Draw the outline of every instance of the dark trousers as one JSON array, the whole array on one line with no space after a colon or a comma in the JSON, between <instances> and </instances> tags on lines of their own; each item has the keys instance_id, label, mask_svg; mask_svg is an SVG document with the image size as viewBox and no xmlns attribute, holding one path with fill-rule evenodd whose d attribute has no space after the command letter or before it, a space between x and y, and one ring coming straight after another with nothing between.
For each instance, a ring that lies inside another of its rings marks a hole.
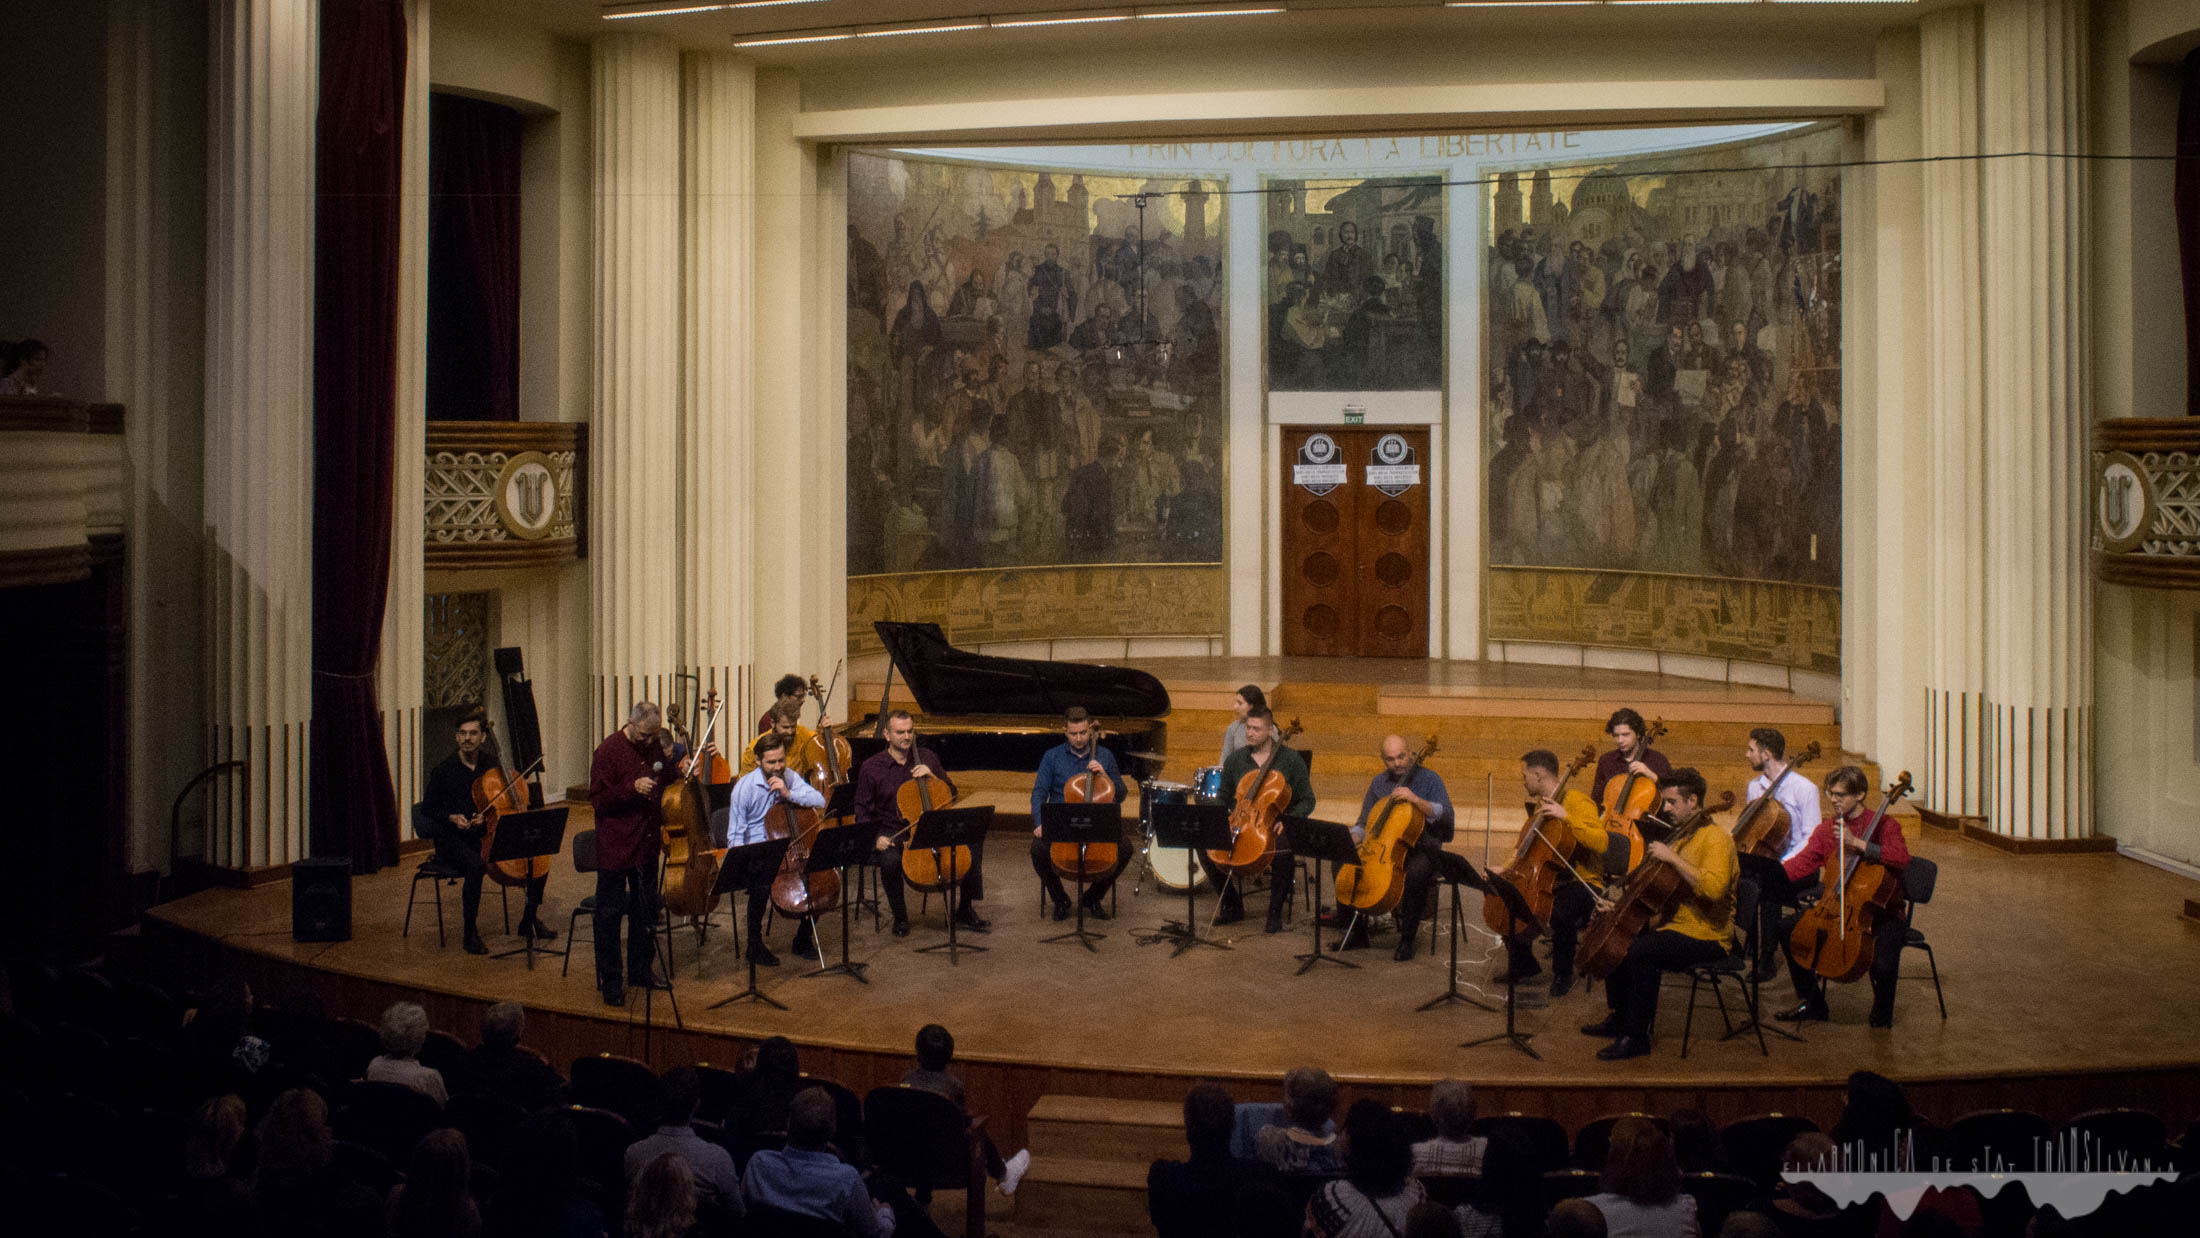
<instances>
[{"instance_id":1,"label":"dark trousers","mask_svg":"<svg viewBox=\"0 0 2200 1238\"><path fill-rule=\"evenodd\" d=\"M479 835L446 824L444 831L436 834L433 839L436 855L439 860L461 874L462 928L468 936L478 936L477 922L483 882L488 867L482 856ZM547 877L530 879L525 883L526 901L520 924L522 933L532 926L543 898Z\"/></svg>"},{"instance_id":2,"label":"dark trousers","mask_svg":"<svg viewBox=\"0 0 2200 1238\"><path fill-rule=\"evenodd\" d=\"M1896 916L1889 916L1880 923L1874 934L1874 954L1869 973L1874 992L1873 1015L1892 1017L1901 954L1906 936L1903 920ZM1779 936L1788 960L1790 976L1798 999L1806 1004L1823 1005L1825 998L1823 981L1816 973L1799 965L1788 941L1802 913L1783 917L1779 930Z\"/></svg>"},{"instance_id":3,"label":"dark trousers","mask_svg":"<svg viewBox=\"0 0 2200 1238\"><path fill-rule=\"evenodd\" d=\"M1783 912L1796 907L1798 899L1816 894L1820 887L1820 878L1815 874L1799 882L1788 883L1768 897L1766 891L1758 891L1755 900L1757 908L1755 931L1756 950L1761 973L1768 973L1781 954L1786 938L1781 922ZM1744 887L1755 885L1750 878L1738 878L1738 890L1742 902L1750 901Z\"/></svg>"},{"instance_id":4,"label":"dark trousers","mask_svg":"<svg viewBox=\"0 0 2200 1238\"><path fill-rule=\"evenodd\" d=\"M1592 919L1595 908L1594 894L1585 883L1569 880L1555 889L1549 928L1552 942L1552 969L1555 977L1562 978L1572 976L1580 934ZM1533 952L1533 935L1517 934L1505 939L1509 964L1515 975L1535 975L1541 971Z\"/></svg>"},{"instance_id":5,"label":"dark trousers","mask_svg":"<svg viewBox=\"0 0 2200 1238\"><path fill-rule=\"evenodd\" d=\"M1066 881L1055 871L1050 858L1051 844L1034 836L1030 849L1032 863L1049 900L1056 906L1067 906L1069 899ZM1118 844L1116 863L1102 874L1088 876L1083 896L1088 906L1098 906L1130 860L1130 847Z\"/></svg>"},{"instance_id":6,"label":"dark trousers","mask_svg":"<svg viewBox=\"0 0 2200 1238\"><path fill-rule=\"evenodd\" d=\"M1294 888L1296 871L1294 854L1281 843L1279 830L1279 840L1269 868L1270 889L1269 912L1271 917L1280 916L1282 907L1291 900ZM1221 891L1221 902L1224 907L1242 910L1242 893L1239 880L1231 880L1225 885L1226 874L1204 850L1195 852L1201 866L1207 873L1211 883Z\"/></svg>"},{"instance_id":7,"label":"dark trousers","mask_svg":"<svg viewBox=\"0 0 2200 1238\"><path fill-rule=\"evenodd\" d=\"M766 886L748 891L746 895L745 922L749 952L754 953L763 946L763 927L766 916L771 911L770 888ZM811 920L802 917L798 922L794 940L796 949L800 949L803 943L811 939L812 933Z\"/></svg>"},{"instance_id":8,"label":"dark trousers","mask_svg":"<svg viewBox=\"0 0 2200 1238\"><path fill-rule=\"evenodd\" d=\"M1408 854L1403 865L1403 887L1395 913L1401 938L1410 939L1415 936L1422 921L1429 912L1436 880L1435 855L1438 850L1416 845Z\"/></svg>"},{"instance_id":9,"label":"dark trousers","mask_svg":"<svg viewBox=\"0 0 2200 1238\"><path fill-rule=\"evenodd\" d=\"M1657 930L1639 935L1606 983L1607 1003L1620 1023L1623 1034L1649 1041L1655 1016L1662 973L1714 962L1730 953L1726 944L1692 937L1670 930Z\"/></svg>"},{"instance_id":10,"label":"dark trousers","mask_svg":"<svg viewBox=\"0 0 2200 1238\"><path fill-rule=\"evenodd\" d=\"M626 974L646 981L654 961L654 929L660 904L654 863L633 869L602 869L597 872L594 921L594 947L599 987L604 992L623 991L621 959L626 961ZM624 955L620 948L620 920L630 919Z\"/></svg>"},{"instance_id":11,"label":"dark trousers","mask_svg":"<svg viewBox=\"0 0 2200 1238\"><path fill-rule=\"evenodd\" d=\"M876 853L880 876L880 886L896 921L907 921L905 891L906 884L902 867L903 848L898 844ZM970 871L959 879L960 906L967 906L982 899L983 840L971 847Z\"/></svg>"}]
</instances>

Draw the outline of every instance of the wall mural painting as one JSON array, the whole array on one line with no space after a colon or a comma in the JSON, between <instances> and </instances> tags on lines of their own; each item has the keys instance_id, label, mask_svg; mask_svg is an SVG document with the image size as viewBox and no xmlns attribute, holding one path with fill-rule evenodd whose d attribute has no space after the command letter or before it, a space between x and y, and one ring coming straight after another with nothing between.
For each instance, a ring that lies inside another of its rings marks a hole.
<instances>
[{"instance_id":1,"label":"wall mural painting","mask_svg":"<svg viewBox=\"0 0 2200 1238\"><path fill-rule=\"evenodd\" d=\"M1708 645L1738 644L1793 664L1838 667L1837 602L1840 580L1841 194L1839 129L1828 127L1721 150L1497 174L1490 193L1485 418L1493 638L1583 641L1576 624L1544 608L1502 604L1565 590L1534 571L1612 573L1601 594L1649 598L1626 583L1634 572L1695 578L1689 612ZM1821 592L1831 601L1789 608L1816 616L1804 641L1766 639L1762 584ZM1612 625L1598 644L1661 645L1662 622Z\"/></svg>"},{"instance_id":2,"label":"wall mural painting","mask_svg":"<svg viewBox=\"0 0 2200 1238\"><path fill-rule=\"evenodd\" d=\"M849 158L848 290L849 570L850 575L1087 564L1218 563L1222 544L1222 243L1220 201L1202 181L1080 174L855 154ZM1147 193L1143 216L1133 198Z\"/></svg>"},{"instance_id":3,"label":"wall mural painting","mask_svg":"<svg viewBox=\"0 0 2200 1238\"><path fill-rule=\"evenodd\" d=\"M1442 384L1444 332L1443 187L1436 179L1271 180L1264 182L1267 223L1265 284L1269 389L1275 392L1437 390Z\"/></svg>"}]
</instances>

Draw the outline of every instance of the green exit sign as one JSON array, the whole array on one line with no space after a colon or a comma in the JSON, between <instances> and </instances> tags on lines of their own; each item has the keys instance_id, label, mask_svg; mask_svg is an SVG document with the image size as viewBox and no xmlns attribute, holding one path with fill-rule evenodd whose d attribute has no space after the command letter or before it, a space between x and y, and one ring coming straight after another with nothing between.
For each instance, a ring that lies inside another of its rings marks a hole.
<instances>
[{"instance_id":1,"label":"green exit sign","mask_svg":"<svg viewBox=\"0 0 2200 1238\"><path fill-rule=\"evenodd\" d=\"M1366 410L1363 405L1348 405L1343 408L1343 422L1347 425L1357 426L1365 424Z\"/></svg>"}]
</instances>

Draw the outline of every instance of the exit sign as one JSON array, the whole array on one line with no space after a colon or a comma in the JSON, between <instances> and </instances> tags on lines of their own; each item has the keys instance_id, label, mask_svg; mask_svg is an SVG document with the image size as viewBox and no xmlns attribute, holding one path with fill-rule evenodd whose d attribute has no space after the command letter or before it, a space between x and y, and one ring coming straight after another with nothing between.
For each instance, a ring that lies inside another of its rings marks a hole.
<instances>
[{"instance_id":1,"label":"exit sign","mask_svg":"<svg viewBox=\"0 0 2200 1238\"><path fill-rule=\"evenodd\" d=\"M1366 410L1364 405L1352 404L1344 407L1342 412L1344 424L1356 426L1365 424Z\"/></svg>"}]
</instances>

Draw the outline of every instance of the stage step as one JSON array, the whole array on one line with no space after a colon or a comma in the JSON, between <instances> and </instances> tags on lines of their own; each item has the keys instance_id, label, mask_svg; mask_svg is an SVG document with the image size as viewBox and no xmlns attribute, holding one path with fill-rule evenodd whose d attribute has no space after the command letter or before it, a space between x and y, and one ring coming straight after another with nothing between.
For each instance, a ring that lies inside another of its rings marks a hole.
<instances>
[{"instance_id":1,"label":"stage step","mask_svg":"<svg viewBox=\"0 0 2200 1238\"><path fill-rule=\"evenodd\" d=\"M1072 1230L1091 1234L1122 1235L1152 1232L1146 1201L1147 1161L1035 1156L1014 1197L1016 1232Z\"/></svg>"},{"instance_id":2,"label":"stage step","mask_svg":"<svg viewBox=\"0 0 2200 1238\"><path fill-rule=\"evenodd\" d=\"M1047 1095L1038 1099L1027 1118L1030 1144L1035 1157L1120 1160L1145 1165L1156 1159L1181 1159L1189 1153L1183 1134L1181 1106L1168 1103L1078 1096Z\"/></svg>"},{"instance_id":3,"label":"stage step","mask_svg":"<svg viewBox=\"0 0 2200 1238\"><path fill-rule=\"evenodd\" d=\"M1015 1231L1019 1238L1074 1238L1151 1233L1145 1191L1148 1169L1153 1159L1181 1159L1188 1153L1182 1133L1181 1106L1173 1103L1048 1094L1037 1099L1026 1119L1033 1161L1015 1196Z\"/></svg>"}]
</instances>

